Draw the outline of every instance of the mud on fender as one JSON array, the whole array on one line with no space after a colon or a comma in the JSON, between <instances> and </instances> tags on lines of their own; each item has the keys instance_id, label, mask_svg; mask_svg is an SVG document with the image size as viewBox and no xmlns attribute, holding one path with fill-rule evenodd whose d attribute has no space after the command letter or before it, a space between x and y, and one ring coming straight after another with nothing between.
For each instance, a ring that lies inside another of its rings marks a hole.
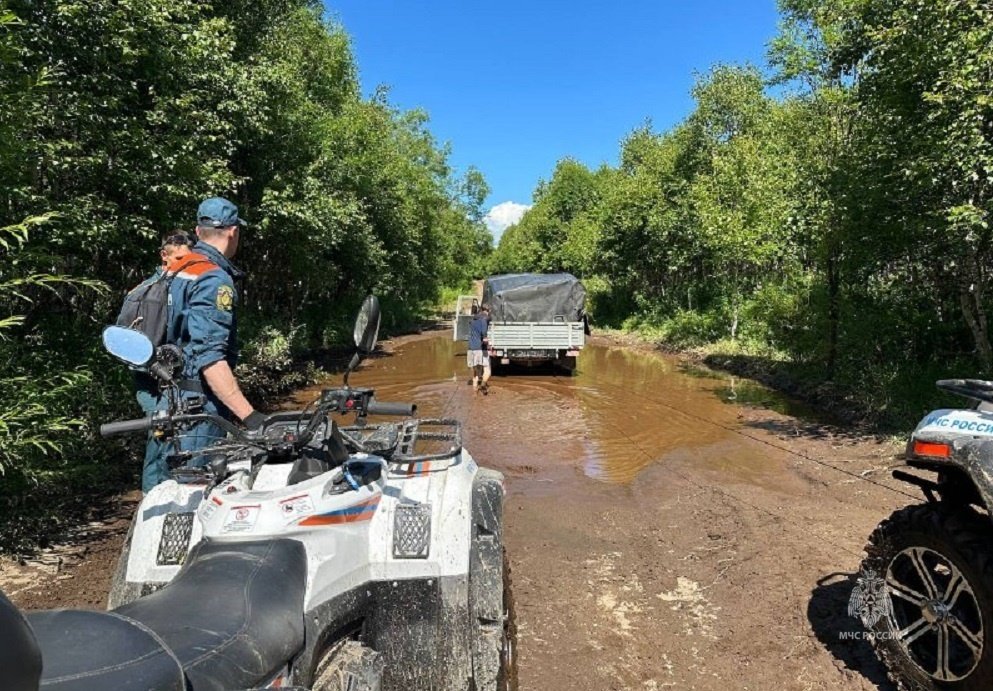
<instances>
[{"instance_id":1,"label":"mud on fender","mask_svg":"<svg viewBox=\"0 0 993 691\"><path fill-rule=\"evenodd\" d=\"M504 490L502 473L481 469L474 480L473 489L470 564L469 569L469 596L471 612L475 626L503 624L503 560L502 527Z\"/></svg>"},{"instance_id":2,"label":"mud on fender","mask_svg":"<svg viewBox=\"0 0 993 691\"><path fill-rule=\"evenodd\" d=\"M490 469L480 468L473 481L472 498L472 535L474 544L477 537L483 538L494 535L496 543L502 544L502 528L504 489L504 478L502 474Z\"/></svg>"}]
</instances>

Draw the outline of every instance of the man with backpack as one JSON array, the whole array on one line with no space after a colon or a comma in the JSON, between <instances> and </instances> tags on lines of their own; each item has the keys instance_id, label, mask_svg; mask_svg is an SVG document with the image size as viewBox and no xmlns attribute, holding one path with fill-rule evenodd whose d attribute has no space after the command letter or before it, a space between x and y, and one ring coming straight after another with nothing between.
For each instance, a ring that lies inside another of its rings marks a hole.
<instances>
[{"instance_id":1,"label":"man with backpack","mask_svg":"<svg viewBox=\"0 0 993 691\"><path fill-rule=\"evenodd\" d=\"M167 304L168 279L165 274L167 267L172 261L187 256L196 241L192 234L182 230L176 230L164 236L159 251L161 262L152 275L128 293L116 324L146 332L143 323L148 317L147 310L158 309L164 312ZM150 375L138 373L136 377L137 400L146 416L155 412L158 393L157 386ZM147 333L156 345L164 341L164 328L166 315L162 315L161 336ZM144 302L157 299L154 295L155 286L161 283L159 291L162 295L158 300L162 304L144 305Z\"/></svg>"},{"instance_id":2,"label":"man with backpack","mask_svg":"<svg viewBox=\"0 0 993 691\"><path fill-rule=\"evenodd\" d=\"M190 252L169 262L160 281L146 291L137 308L122 315L123 320L137 313L132 323L145 332L156 345L163 342L177 345L183 353L184 366L178 377L178 386L184 399L202 399L202 412L240 420L250 429L259 429L266 417L255 410L242 393L233 372L238 356L236 312L237 298L235 282L242 274L231 262L239 246L242 221L234 204L224 198L209 198L198 208L197 241ZM142 490L147 492L170 476L166 458L170 449L153 435L149 439L142 479ZM225 436L221 428L210 422L200 422L183 431L178 440L179 451L196 451ZM189 466L205 465L207 458L201 454L189 460ZM164 409L169 403L160 395L156 401L156 409ZM165 309L159 304L163 293L167 296ZM164 328L158 324L164 314Z\"/></svg>"},{"instance_id":3,"label":"man with backpack","mask_svg":"<svg viewBox=\"0 0 993 691\"><path fill-rule=\"evenodd\" d=\"M189 254L195 242L194 236L186 231L177 230L164 236L159 251L161 262L153 274L129 293L117 321L118 325L145 331L144 326L150 310L159 310L161 314L158 319L162 325L158 329L161 334L145 333L158 345L164 342L169 283L166 270L170 263ZM158 407L160 394L157 383L151 375L139 372L135 374L136 399L145 416L153 415ZM153 434L147 443L143 474L143 488L146 492L164 478L158 466L162 453L161 443Z\"/></svg>"}]
</instances>

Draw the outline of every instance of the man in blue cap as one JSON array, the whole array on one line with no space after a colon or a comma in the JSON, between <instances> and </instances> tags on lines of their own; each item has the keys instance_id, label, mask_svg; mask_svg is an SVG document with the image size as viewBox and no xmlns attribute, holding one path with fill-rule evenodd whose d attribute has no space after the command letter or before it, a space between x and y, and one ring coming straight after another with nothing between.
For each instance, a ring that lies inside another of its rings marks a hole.
<instances>
[{"instance_id":1,"label":"man in blue cap","mask_svg":"<svg viewBox=\"0 0 993 691\"><path fill-rule=\"evenodd\" d=\"M250 429L257 429L265 422L265 416L255 410L243 394L233 373L238 354L235 309L239 300L234 281L243 274L230 261L236 254L244 221L239 218L237 206L224 198L216 197L202 201L197 214L197 242L190 253L171 262L166 270L174 275L169 292L169 318L167 341L180 347L185 358L180 387L185 397L204 396L204 412L240 420ZM222 429L210 422L202 422L185 431L179 441L181 451L198 450L225 436ZM147 462L143 477L144 492L170 477L163 453L154 463ZM193 457L189 465L204 465L206 456Z\"/></svg>"}]
</instances>

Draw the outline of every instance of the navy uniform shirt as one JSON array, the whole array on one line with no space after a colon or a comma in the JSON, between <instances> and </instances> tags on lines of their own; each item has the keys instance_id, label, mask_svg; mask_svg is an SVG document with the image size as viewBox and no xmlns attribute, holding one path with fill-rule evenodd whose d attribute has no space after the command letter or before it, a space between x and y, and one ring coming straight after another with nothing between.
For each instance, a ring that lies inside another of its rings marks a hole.
<instances>
[{"instance_id":1,"label":"navy uniform shirt","mask_svg":"<svg viewBox=\"0 0 993 691\"><path fill-rule=\"evenodd\" d=\"M489 321L489 317L481 313L473 319L470 326L468 340L468 350L483 350L483 340L485 339L488 328Z\"/></svg>"},{"instance_id":2,"label":"navy uniform shirt","mask_svg":"<svg viewBox=\"0 0 993 691\"><path fill-rule=\"evenodd\" d=\"M172 262L167 269L176 273L170 288L168 342L179 345L184 357L183 379L199 380L203 368L225 359L233 369L237 363L238 352L235 310L238 303L238 296L234 282L241 274L222 253L210 245L201 242L195 245L191 253Z\"/></svg>"}]
</instances>

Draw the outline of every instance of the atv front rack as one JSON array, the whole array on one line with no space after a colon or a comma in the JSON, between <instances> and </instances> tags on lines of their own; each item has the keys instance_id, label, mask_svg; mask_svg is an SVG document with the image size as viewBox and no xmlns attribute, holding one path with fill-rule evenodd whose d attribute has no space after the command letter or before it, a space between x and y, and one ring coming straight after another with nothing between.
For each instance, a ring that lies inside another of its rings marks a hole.
<instances>
[{"instance_id":1,"label":"atv front rack","mask_svg":"<svg viewBox=\"0 0 993 691\"><path fill-rule=\"evenodd\" d=\"M461 426L460 422L453 419L430 418L426 419L414 419L406 422L401 425L399 442L391 460L400 463L411 463L452 458L460 454L462 449ZM447 447L434 452L416 453L415 448L419 442L440 443L448 442Z\"/></svg>"},{"instance_id":2,"label":"atv front rack","mask_svg":"<svg viewBox=\"0 0 993 691\"><path fill-rule=\"evenodd\" d=\"M424 419L412 419L396 424L382 424L342 427L341 431L364 446L367 452L382 455L392 463L412 464L427 461L450 459L460 455L462 448L461 423L455 419L426 418Z\"/></svg>"}]
</instances>

